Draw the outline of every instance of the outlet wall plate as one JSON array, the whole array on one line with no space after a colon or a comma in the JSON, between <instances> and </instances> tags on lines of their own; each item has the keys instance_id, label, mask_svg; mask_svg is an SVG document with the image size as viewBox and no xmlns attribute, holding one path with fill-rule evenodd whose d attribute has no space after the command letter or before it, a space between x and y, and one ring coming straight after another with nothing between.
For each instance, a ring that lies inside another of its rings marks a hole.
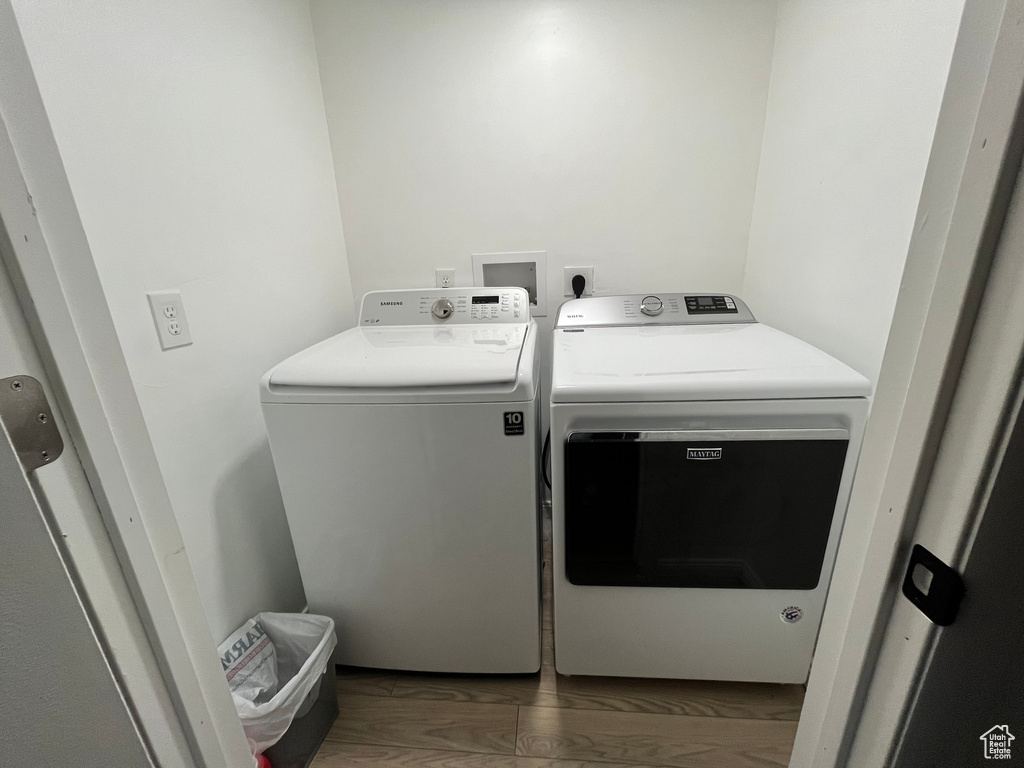
<instances>
[{"instance_id":1,"label":"outlet wall plate","mask_svg":"<svg viewBox=\"0 0 1024 768\"><path fill-rule=\"evenodd\" d=\"M180 291L159 291L147 293L147 298L149 302L161 346L163 350L192 344L190 331L185 313Z\"/></svg>"},{"instance_id":2,"label":"outlet wall plate","mask_svg":"<svg viewBox=\"0 0 1024 768\"><path fill-rule=\"evenodd\" d=\"M521 287L528 291L530 301L531 317L547 316L547 274L546 251L530 251L526 252L479 253L472 254L474 285L482 287Z\"/></svg>"},{"instance_id":3,"label":"outlet wall plate","mask_svg":"<svg viewBox=\"0 0 1024 768\"><path fill-rule=\"evenodd\" d=\"M435 287L440 288L450 288L455 286L455 268L435 268Z\"/></svg>"},{"instance_id":4,"label":"outlet wall plate","mask_svg":"<svg viewBox=\"0 0 1024 768\"><path fill-rule=\"evenodd\" d=\"M575 295L572 286L572 278L577 274L582 275L586 280L582 296L585 297L593 295L594 281L594 269L591 265L586 267L564 267L563 274L563 290L562 292L564 297L574 297Z\"/></svg>"}]
</instances>

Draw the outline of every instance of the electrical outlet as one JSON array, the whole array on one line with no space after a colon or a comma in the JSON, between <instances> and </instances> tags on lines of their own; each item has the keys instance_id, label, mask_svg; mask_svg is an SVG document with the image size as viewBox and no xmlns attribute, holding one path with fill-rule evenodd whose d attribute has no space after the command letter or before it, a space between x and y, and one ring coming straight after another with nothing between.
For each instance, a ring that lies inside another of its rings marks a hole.
<instances>
[{"instance_id":1,"label":"electrical outlet","mask_svg":"<svg viewBox=\"0 0 1024 768\"><path fill-rule=\"evenodd\" d=\"M449 269L437 268L435 271L435 287L442 288L449 288L454 287L455 281L455 269Z\"/></svg>"},{"instance_id":2,"label":"electrical outlet","mask_svg":"<svg viewBox=\"0 0 1024 768\"><path fill-rule=\"evenodd\" d=\"M148 299L162 349L166 350L172 348L191 344L192 341L180 293L179 291L160 291L147 293Z\"/></svg>"},{"instance_id":3,"label":"electrical outlet","mask_svg":"<svg viewBox=\"0 0 1024 768\"><path fill-rule=\"evenodd\" d=\"M585 284L582 296L584 297L593 295L594 281L594 269L591 265L587 267L564 267L563 278L563 295L567 297L574 297L575 295L572 286L572 278L576 275L582 275L585 279Z\"/></svg>"}]
</instances>

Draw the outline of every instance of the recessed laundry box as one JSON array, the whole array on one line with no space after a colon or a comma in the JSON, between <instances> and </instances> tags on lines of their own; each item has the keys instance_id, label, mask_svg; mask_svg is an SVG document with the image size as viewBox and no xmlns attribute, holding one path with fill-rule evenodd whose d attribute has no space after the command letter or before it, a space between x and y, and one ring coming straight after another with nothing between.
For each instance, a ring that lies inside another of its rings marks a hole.
<instances>
[{"instance_id":1,"label":"recessed laundry box","mask_svg":"<svg viewBox=\"0 0 1024 768\"><path fill-rule=\"evenodd\" d=\"M540 588L538 466L538 381L537 336L525 290L515 288L384 291L369 293L363 299L358 326L300 353L268 372L261 384L262 407L297 558L310 609L335 619L338 638L335 662L357 666L444 672L508 673L536 671L540 666Z\"/></svg>"},{"instance_id":2,"label":"recessed laundry box","mask_svg":"<svg viewBox=\"0 0 1024 768\"><path fill-rule=\"evenodd\" d=\"M868 409L869 381L848 367L800 340L757 322L742 301L734 296L674 294L604 297L570 301L561 308L554 333L551 408L553 511L555 662L560 673L799 683L806 679L829 586Z\"/></svg>"}]
</instances>

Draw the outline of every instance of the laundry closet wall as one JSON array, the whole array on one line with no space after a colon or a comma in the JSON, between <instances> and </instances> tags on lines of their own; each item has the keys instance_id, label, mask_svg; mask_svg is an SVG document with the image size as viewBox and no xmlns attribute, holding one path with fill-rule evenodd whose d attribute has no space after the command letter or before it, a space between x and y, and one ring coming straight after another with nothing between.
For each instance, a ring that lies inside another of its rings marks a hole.
<instances>
[{"instance_id":1,"label":"laundry closet wall","mask_svg":"<svg viewBox=\"0 0 1024 768\"><path fill-rule=\"evenodd\" d=\"M563 266L595 266L597 292L728 291L743 295L757 316L832 353L875 380L886 340L964 0L859 0L848 2L741 0L644 2L529 0L513 2L311 0L314 24L354 290L432 285L434 267L455 267L458 285L472 285L472 252L547 250L549 318L540 320L546 358L554 310L562 300Z\"/></svg>"},{"instance_id":2,"label":"laundry closet wall","mask_svg":"<svg viewBox=\"0 0 1024 768\"><path fill-rule=\"evenodd\" d=\"M758 318L826 350L876 382L888 335L963 6L963 0L858 0L854 2L822 2L818 0L781 0L779 11L765 129L742 293ZM927 226L925 211L916 226Z\"/></svg>"},{"instance_id":3,"label":"laundry closet wall","mask_svg":"<svg viewBox=\"0 0 1024 768\"><path fill-rule=\"evenodd\" d=\"M549 316L541 321L544 359L548 358L549 327L562 300L562 266L594 266L598 292L709 290L738 292L741 287L769 80L776 12L775 0L654 0L638 3L617 0L488 2L457 0L312 0L312 11L354 290L433 286L435 267L455 267L458 285L472 285L471 253L547 250Z\"/></svg>"},{"instance_id":4,"label":"laundry closet wall","mask_svg":"<svg viewBox=\"0 0 1024 768\"><path fill-rule=\"evenodd\" d=\"M301 610L305 601L260 414L258 384L261 374L288 355L351 324L351 291L308 5L304 0L210 0L182 2L79 0L42 3L14 0L13 4L124 351L216 641L258 610ZM145 292L180 288L194 341L192 346L161 352Z\"/></svg>"}]
</instances>

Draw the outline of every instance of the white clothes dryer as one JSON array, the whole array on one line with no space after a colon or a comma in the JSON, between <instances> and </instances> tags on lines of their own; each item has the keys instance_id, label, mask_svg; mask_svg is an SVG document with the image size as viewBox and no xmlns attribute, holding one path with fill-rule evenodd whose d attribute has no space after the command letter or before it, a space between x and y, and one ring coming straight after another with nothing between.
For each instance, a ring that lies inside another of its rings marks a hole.
<instances>
[{"instance_id":1,"label":"white clothes dryer","mask_svg":"<svg viewBox=\"0 0 1024 768\"><path fill-rule=\"evenodd\" d=\"M756 321L741 299L726 295L664 294L602 297L568 301L560 309L554 332L551 403L555 663L559 673L802 683L807 677L842 529L869 404L870 384L863 376L813 346Z\"/></svg>"},{"instance_id":2,"label":"white clothes dryer","mask_svg":"<svg viewBox=\"0 0 1024 768\"><path fill-rule=\"evenodd\" d=\"M358 666L441 672L510 673L538 671L541 653L538 464L538 372L536 326L530 318L527 293L519 288L384 290L363 297L358 326L299 353L268 372L261 382L262 408L309 608L336 620L338 639L334 662Z\"/></svg>"}]
</instances>

